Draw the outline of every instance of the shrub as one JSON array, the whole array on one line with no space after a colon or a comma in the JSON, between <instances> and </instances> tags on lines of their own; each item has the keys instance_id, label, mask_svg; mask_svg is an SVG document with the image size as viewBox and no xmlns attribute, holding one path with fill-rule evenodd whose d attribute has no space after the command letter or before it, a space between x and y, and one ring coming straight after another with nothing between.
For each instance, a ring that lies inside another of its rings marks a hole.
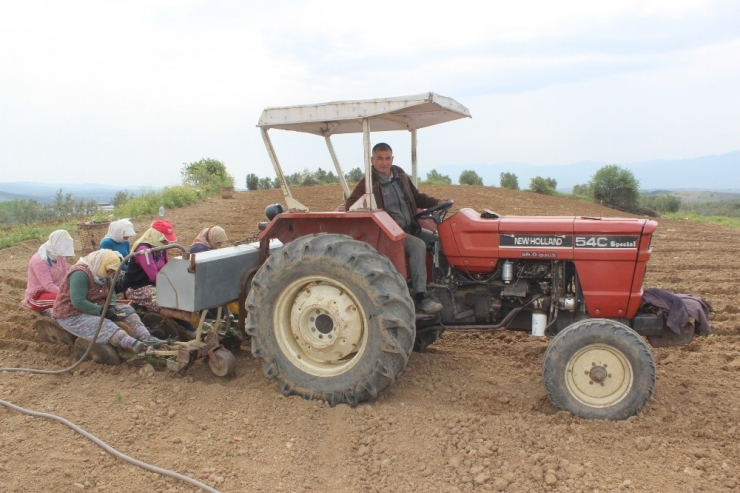
<instances>
[{"instance_id":1,"label":"shrub","mask_svg":"<svg viewBox=\"0 0 740 493\"><path fill-rule=\"evenodd\" d=\"M500 187L513 190L519 190L518 178L515 174L507 172L502 172L500 175Z\"/></svg>"},{"instance_id":2,"label":"shrub","mask_svg":"<svg viewBox=\"0 0 740 493\"><path fill-rule=\"evenodd\" d=\"M427 173L426 180L420 180L420 183L431 185L449 185L453 182L449 176L441 174L434 169Z\"/></svg>"},{"instance_id":3,"label":"shrub","mask_svg":"<svg viewBox=\"0 0 740 493\"><path fill-rule=\"evenodd\" d=\"M592 178L589 186L593 193L595 199L604 205L625 211L635 211L637 207L639 195L638 191L639 183L636 179L631 171L622 168L616 165L609 165L599 169Z\"/></svg>"},{"instance_id":4,"label":"shrub","mask_svg":"<svg viewBox=\"0 0 740 493\"><path fill-rule=\"evenodd\" d=\"M190 187L182 186L175 186L163 188L161 204L162 205L168 208L177 207L181 207L192 204L198 201L199 197L197 190Z\"/></svg>"},{"instance_id":5,"label":"shrub","mask_svg":"<svg viewBox=\"0 0 740 493\"><path fill-rule=\"evenodd\" d=\"M541 194L552 195L555 193L556 181L551 178L545 178L538 176L531 179L529 187L531 191Z\"/></svg>"},{"instance_id":6,"label":"shrub","mask_svg":"<svg viewBox=\"0 0 740 493\"><path fill-rule=\"evenodd\" d=\"M681 205L681 198L675 195L669 194L658 195L641 196L643 207L654 209L662 213L673 213L678 211Z\"/></svg>"},{"instance_id":7,"label":"shrub","mask_svg":"<svg viewBox=\"0 0 740 493\"><path fill-rule=\"evenodd\" d=\"M460 185L483 185L483 180L475 171L471 170L466 170L461 173L458 181Z\"/></svg>"},{"instance_id":8,"label":"shrub","mask_svg":"<svg viewBox=\"0 0 740 493\"><path fill-rule=\"evenodd\" d=\"M234 178L228 173L224 164L216 159L205 158L196 162L183 164L181 171L182 180L184 185L204 190L210 195L214 195L219 193L222 187L234 187Z\"/></svg>"}]
</instances>

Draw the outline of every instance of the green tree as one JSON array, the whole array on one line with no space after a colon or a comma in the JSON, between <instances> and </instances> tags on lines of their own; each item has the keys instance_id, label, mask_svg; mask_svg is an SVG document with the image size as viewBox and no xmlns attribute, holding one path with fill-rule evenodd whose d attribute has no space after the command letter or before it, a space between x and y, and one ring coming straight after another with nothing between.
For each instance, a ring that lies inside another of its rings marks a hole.
<instances>
[{"instance_id":1,"label":"green tree","mask_svg":"<svg viewBox=\"0 0 740 493\"><path fill-rule=\"evenodd\" d=\"M45 222L52 221L58 219L57 214L52 204L39 204L39 208L37 217L36 217L35 221L41 222Z\"/></svg>"},{"instance_id":2,"label":"green tree","mask_svg":"<svg viewBox=\"0 0 740 493\"><path fill-rule=\"evenodd\" d=\"M92 215L98 212L99 208L99 203L94 199L90 199L90 200L86 202L86 215Z\"/></svg>"},{"instance_id":3,"label":"green tree","mask_svg":"<svg viewBox=\"0 0 740 493\"><path fill-rule=\"evenodd\" d=\"M124 205L127 201L133 197L126 189L122 191L117 191L110 204L115 208L119 208Z\"/></svg>"},{"instance_id":4,"label":"green tree","mask_svg":"<svg viewBox=\"0 0 740 493\"><path fill-rule=\"evenodd\" d=\"M583 184L581 185L574 185L572 191L572 195L580 196L585 197L592 197L592 192L589 184Z\"/></svg>"},{"instance_id":5,"label":"green tree","mask_svg":"<svg viewBox=\"0 0 740 493\"><path fill-rule=\"evenodd\" d=\"M12 214L16 222L25 225L32 223L37 220L40 210L39 203L33 199L27 200L14 200L12 203Z\"/></svg>"},{"instance_id":6,"label":"green tree","mask_svg":"<svg viewBox=\"0 0 740 493\"><path fill-rule=\"evenodd\" d=\"M264 190L265 189L271 189L273 188L272 183L273 185L273 180L268 177L263 178L259 179L258 184L258 189Z\"/></svg>"},{"instance_id":7,"label":"green tree","mask_svg":"<svg viewBox=\"0 0 740 493\"><path fill-rule=\"evenodd\" d=\"M502 172L500 175L500 187L513 190L519 190L518 178L515 174L507 172Z\"/></svg>"},{"instance_id":8,"label":"green tree","mask_svg":"<svg viewBox=\"0 0 740 493\"><path fill-rule=\"evenodd\" d=\"M346 181L351 184L359 183L358 182L365 177L364 171L361 168L357 167L348 172L345 176Z\"/></svg>"},{"instance_id":9,"label":"green tree","mask_svg":"<svg viewBox=\"0 0 740 493\"><path fill-rule=\"evenodd\" d=\"M317 183L326 183L327 176L327 172L321 168L318 168L316 172L313 173L313 176Z\"/></svg>"},{"instance_id":10,"label":"green tree","mask_svg":"<svg viewBox=\"0 0 740 493\"><path fill-rule=\"evenodd\" d=\"M326 181L323 183L331 184L335 183L339 183L339 178L332 171L328 171L326 175Z\"/></svg>"},{"instance_id":11,"label":"green tree","mask_svg":"<svg viewBox=\"0 0 740 493\"><path fill-rule=\"evenodd\" d=\"M461 173L458 181L460 185L483 185L483 180L475 171L471 170L466 170Z\"/></svg>"},{"instance_id":12,"label":"green tree","mask_svg":"<svg viewBox=\"0 0 740 493\"><path fill-rule=\"evenodd\" d=\"M14 223L13 219L12 214L10 209L6 207L1 207L0 210L0 224L5 225L10 225Z\"/></svg>"},{"instance_id":13,"label":"green tree","mask_svg":"<svg viewBox=\"0 0 740 493\"><path fill-rule=\"evenodd\" d=\"M672 194L664 194L660 195L642 196L642 201L643 207L647 207L662 213L673 213L678 211L681 205L681 198Z\"/></svg>"},{"instance_id":14,"label":"green tree","mask_svg":"<svg viewBox=\"0 0 740 493\"><path fill-rule=\"evenodd\" d=\"M534 192L541 194L552 195L555 191L556 181L551 178L544 178L540 176L535 176L537 177L532 178L530 182L529 189Z\"/></svg>"},{"instance_id":15,"label":"green tree","mask_svg":"<svg viewBox=\"0 0 740 493\"><path fill-rule=\"evenodd\" d=\"M53 207L55 218L67 218L73 216L75 212L75 201L71 193L64 194L61 188L57 190L53 204Z\"/></svg>"},{"instance_id":16,"label":"green tree","mask_svg":"<svg viewBox=\"0 0 740 493\"><path fill-rule=\"evenodd\" d=\"M590 187L596 200L609 207L625 211L634 211L638 208L639 190L639 183L631 171L620 167L616 165L609 165L599 169L594 175L590 183Z\"/></svg>"},{"instance_id":17,"label":"green tree","mask_svg":"<svg viewBox=\"0 0 740 493\"><path fill-rule=\"evenodd\" d=\"M318 180L316 180L315 175L307 170L306 170L303 175L301 181L301 186L313 186L318 184Z\"/></svg>"},{"instance_id":18,"label":"green tree","mask_svg":"<svg viewBox=\"0 0 740 493\"><path fill-rule=\"evenodd\" d=\"M184 163L181 172L182 181L184 185L204 189L211 195L219 194L221 187L227 187L234 186L234 179L227 171L224 163L215 159L205 158L189 164Z\"/></svg>"},{"instance_id":19,"label":"green tree","mask_svg":"<svg viewBox=\"0 0 740 493\"><path fill-rule=\"evenodd\" d=\"M445 185L449 185L453 182L450 177L446 175L443 175L436 171L436 168L427 173L426 180L423 180L423 183L428 184Z\"/></svg>"},{"instance_id":20,"label":"green tree","mask_svg":"<svg viewBox=\"0 0 740 493\"><path fill-rule=\"evenodd\" d=\"M253 173L249 173L246 177L246 186L248 190L257 190L259 187L259 183L260 179L257 175Z\"/></svg>"}]
</instances>

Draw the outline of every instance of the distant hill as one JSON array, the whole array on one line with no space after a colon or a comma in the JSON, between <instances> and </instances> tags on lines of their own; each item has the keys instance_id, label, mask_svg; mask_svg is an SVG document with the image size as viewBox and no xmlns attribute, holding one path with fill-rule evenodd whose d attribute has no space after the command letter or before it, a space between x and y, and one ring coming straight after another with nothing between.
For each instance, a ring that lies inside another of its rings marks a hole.
<instances>
[{"instance_id":1,"label":"distant hill","mask_svg":"<svg viewBox=\"0 0 740 493\"><path fill-rule=\"evenodd\" d=\"M536 176L556 179L558 191L570 192L573 186L587 183L600 168L609 164L614 164L632 171L642 191L659 190L706 192L707 201L718 200L722 193L731 194L740 192L740 150L724 154L676 160L658 160L633 163L618 163L586 161L567 165L537 165L522 163L447 165L435 168L439 173L450 177L455 184L463 170L472 169L482 178L485 185L499 186L501 172L510 172L516 175L521 189L527 189L531 179ZM64 193L71 193L76 199L95 200L102 203L110 201L118 191L126 190L133 194L141 194L142 186L116 186L96 184L51 184L28 182L0 182L0 201L32 198L42 203L52 202L58 189L62 189ZM686 202L693 201L688 194L682 197ZM737 197L726 196L723 200L729 200ZM160 189L148 188L154 192Z\"/></svg>"},{"instance_id":2,"label":"distant hill","mask_svg":"<svg viewBox=\"0 0 740 493\"><path fill-rule=\"evenodd\" d=\"M641 191L646 195L662 195L669 193L677 196L681 198L683 204L691 204L711 202L716 202L732 200L740 200L740 192L733 192L735 193L717 191L705 190L677 189L675 190L661 190Z\"/></svg>"},{"instance_id":3,"label":"distant hill","mask_svg":"<svg viewBox=\"0 0 740 493\"><path fill-rule=\"evenodd\" d=\"M0 202L23 199L22 200L33 199L41 203L52 203L59 188L64 194L71 193L75 200L89 200L94 199L100 203L109 203L118 191L126 190L131 194L136 195L141 194L142 186L116 186L97 184L73 184L67 183L55 184L28 182L0 182ZM151 188L153 192L159 189Z\"/></svg>"},{"instance_id":4,"label":"distant hill","mask_svg":"<svg viewBox=\"0 0 740 493\"><path fill-rule=\"evenodd\" d=\"M532 177L555 178L559 190L570 192L573 186L588 183L599 168L611 164L616 164L623 168L631 170L643 190L665 189L699 189L740 193L740 150L724 154L676 160L659 160L630 163L598 162L588 161L565 165L537 165L522 163L511 163L464 165L448 165L435 168L438 172L449 177L456 183L462 171L466 169L473 169L482 178L485 185L499 186L501 172L512 172L517 176L520 188L527 188Z\"/></svg>"},{"instance_id":5,"label":"distant hill","mask_svg":"<svg viewBox=\"0 0 740 493\"><path fill-rule=\"evenodd\" d=\"M25 196L24 195L4 192L0 191L0 202L4 202L16 200L21 200L29 198Z\"/></svg>"}]
</instances>

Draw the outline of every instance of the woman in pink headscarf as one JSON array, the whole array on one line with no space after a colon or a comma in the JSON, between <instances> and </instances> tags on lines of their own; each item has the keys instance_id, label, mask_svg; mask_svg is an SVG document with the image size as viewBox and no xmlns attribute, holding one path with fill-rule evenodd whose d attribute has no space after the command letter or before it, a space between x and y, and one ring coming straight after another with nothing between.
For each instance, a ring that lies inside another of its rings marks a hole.
<instances>
[{"instance_id":1,"label":"woman in pink headscarf","mask_svg":"<svg viewBox=\"0 0 740 493\"><path fill-rule=\"evenodd\" d=\"M42 312L52 308L62 283L65 279L68 268L67 263L67 257L75 256L73 239L66 230L58 230L51 233L47 241L40 246L38 251L30 258L27 277L27 285L23 305L35 311Z\"/></svg>"}]
</instances>

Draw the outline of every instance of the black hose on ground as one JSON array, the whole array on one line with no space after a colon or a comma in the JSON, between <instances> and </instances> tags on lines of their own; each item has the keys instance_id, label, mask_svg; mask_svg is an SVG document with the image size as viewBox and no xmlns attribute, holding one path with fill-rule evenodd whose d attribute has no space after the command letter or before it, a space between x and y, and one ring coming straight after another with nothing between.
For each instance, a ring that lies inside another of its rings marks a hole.
<instances>
[{"instance_id":1,"label":"black hose on ground","mask_svg":"<svg viewBox=\"0 0 740 493\"><path fill-rule=\"evenodd\" d=\"M208 492L220 493L218 491L198 481L170 470L160 468L135 459L118 451L93 435L69 421L56 415L38 412L22 408L4 400L0 400L0 405L24 414L59 421L92 441L112 455L118 458L149 471L174 478L198 487ZM0 372L25 372L29 373L58 375L72 371L85 361L98 337L105 318L106 307L108 307L115 291L113 288L119 276L124 262L135 256L141 255L147 252L165 249L165 247L159 247L140 252L134 252L128 255L117 269L111 281L111 288L103 306L97 328L84 354L70 367L58 370L45 370L25 368L0 368ZM179 243L165 246L171 248L178 248L184 252L184 248Z\"/></svg>"}]
</instances>

